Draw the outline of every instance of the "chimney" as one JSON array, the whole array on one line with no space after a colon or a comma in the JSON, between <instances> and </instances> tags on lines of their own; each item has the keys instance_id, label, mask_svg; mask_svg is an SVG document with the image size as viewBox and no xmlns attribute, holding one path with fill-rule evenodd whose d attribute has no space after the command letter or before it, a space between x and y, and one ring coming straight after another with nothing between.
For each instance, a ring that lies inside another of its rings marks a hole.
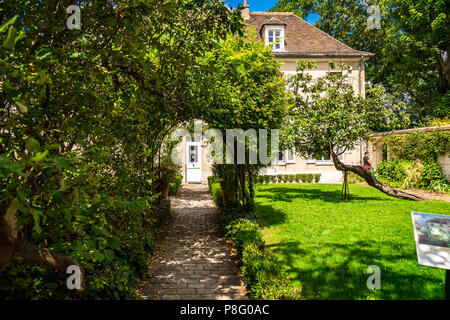
<instances>
[{"instance_id":1,"label":"chimney","mask_svg":"<svg viewBox=\"0 0 450 320\"><path fill-rule=\"evenodd\" d=\"M244 0L244 2L242 12L242 16L244 20L249 20L250 18L249 5L248 7L247 0Z\"/></svg>"}]
</instances>

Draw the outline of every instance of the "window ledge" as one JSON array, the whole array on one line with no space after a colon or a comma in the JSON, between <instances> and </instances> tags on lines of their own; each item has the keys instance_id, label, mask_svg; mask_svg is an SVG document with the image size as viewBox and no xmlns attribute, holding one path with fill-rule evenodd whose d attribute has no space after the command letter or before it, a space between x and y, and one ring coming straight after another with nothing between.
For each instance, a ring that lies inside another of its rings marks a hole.
<instances>
[{"instance_id":1,"label":"window ledge","mask_svg":"<svg viewBox=\"0 0 450 320\"><path fill-rule=\"evenodd\" d=\"M327 162L315 162L316 165L321 166L334 166L334 163L330 161L325 161Z\"/></svg>"}]
</instances>

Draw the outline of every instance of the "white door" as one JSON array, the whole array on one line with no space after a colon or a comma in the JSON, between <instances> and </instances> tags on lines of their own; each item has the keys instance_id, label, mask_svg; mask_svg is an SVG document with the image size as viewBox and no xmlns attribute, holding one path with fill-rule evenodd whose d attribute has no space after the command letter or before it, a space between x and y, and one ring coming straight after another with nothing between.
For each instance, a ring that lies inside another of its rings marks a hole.
<instances>
[{"instance_id":1,"label":"white door","mask_svg":"<svg viewBox=\"0 0 450 320\"><path fill-rule=\"evenodd\" d=\"M202 183L202 175L201 162L202 158L201 149L201 142L186 142L186 157L187 155L186 164L186 181L189 183Z\"/></svg>"}]
</instances>

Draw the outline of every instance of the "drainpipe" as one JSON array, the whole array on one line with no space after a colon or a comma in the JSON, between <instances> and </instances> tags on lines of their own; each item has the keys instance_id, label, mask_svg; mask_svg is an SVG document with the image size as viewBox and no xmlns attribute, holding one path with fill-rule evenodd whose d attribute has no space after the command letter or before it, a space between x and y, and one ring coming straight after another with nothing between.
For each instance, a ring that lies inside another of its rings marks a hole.
<instances>
[{"instance_id":1,"label":"drainpipe","mask_svg":"<svg viewBox=\"0 0 450 320\"><path fill-rule=\"evenodd\" d=\"M364 57L365 56L361 56L361 60L360 58L358 67L359 75L359 94L361 97L362 93L362 87L361 83L362 77L361 78L362 70L362 64Z\"/></svg>"},{"instance_id":2,"label":"drainpipe","mask_svg":"<svg viewBox=\"0 0 450 320\"><path fill-rule=\"evenodd\" d=\"M359 91L359 95L362 96L362 87L361 82L362 78L361 73L362 75L362 64L364 57L365 56L361 56L361 59L359 60L358 69L359 75L358 73L359 81L359 86L358 84ZM360 141L360 165L362 165L363 152L362 149L363 145L362 138Z\"/></svg>"}]
</instances>

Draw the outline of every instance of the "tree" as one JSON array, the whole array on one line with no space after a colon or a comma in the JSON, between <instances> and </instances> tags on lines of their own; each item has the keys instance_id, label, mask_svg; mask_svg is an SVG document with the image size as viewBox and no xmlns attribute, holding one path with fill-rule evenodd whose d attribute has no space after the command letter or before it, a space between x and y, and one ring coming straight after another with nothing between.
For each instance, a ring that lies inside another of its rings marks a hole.
<instances>
[{"instance_id":1,"label":"tree","mask_svg":"<svg viewBox=\"0 0 450 320\"><path fill-rule=\"evenodd\" d=\"M160 145L171 128L181 121L192 118L207 107L208 88L203 79L211 71L197 60L228 35L241 33L242 24L239 12L230 12L220 0L116 1L78 1L81 8L81 30L67 28L66 20L69 16L65 9L75 1L15 1L7 0L0 3L0 189L0 269L3 277L14 281L14 272L24 273L24 278L43 277L47 280L53 276L45 271L37 271L27 261L46 265L63 272L69 264L78 264L84 268L85 279L92 284L82 293L89 298L110 294L109 298L127 297L133 277L147 270L147 255L153 227L149 218L158 202L157 186ZM30 281L23 286L25 294L33 297L43 290ZM109 290L102 290L104 283L108 283Z\"/></svg>"},{"instance_id":2,"label":"tree","mask_svg":"<svg viewBox=\"0 0 450 320\"><path fill-rule=\"evenodd\" d=\"M337 0L280 0L271 11L291 11L303 18L314 12L320 15L315 26L355 49L376 53L367 63L366 79L374 84L382 85L391 97L392 103L406 102L413 127L435 118L443 118L450 113L450 106L449 65L448 52L450 44L450 36L448 30L450 9L448 0L421 0L417 1L401 0L375 0L371 1ZM372 4L380 7L381 19L381 25L379 29L368 29L367 19L370 15L368 9Z\"/></svg>"},{"instance_id":3,"label":"tree","mask_svg":"<svg viewBox=\"0 0 450 320\"><path fill-rule=\"evenodd\" d=\"M378 181L371 172L359 165L350 165L342 162L340 156L348 150L353 150L361 139L367 139L370 132L370 128L374 126L391 125L394 113L392 108L381 98L383 92L377 87L372 88L367 92L368 97L364 98L355 94L352 85L347 82L346 72L348 68L343 65L339 66L343 73L332 73L328 72L326 76L314 80L307 70L315 67L315 63L301 60L298 63L297 74L291 78L290 83L293 94L293 102L285 135L292 140L297 152L306 157L317 152L325 152L329 153L337 170L344 172L344 189L347 193L346 179L349 171L361 176L370 185L391 196L404 199L423 200L422 198L404 191L391 188ZM330 63L330 68L335 69L334 63Z\"/></svg>"},{"instance_id":4,"label":"tree","mask_svg":"<svg viewBox=\"0 0 450 320\"><path fill-rule=\"evenodd\" d=\"M260 150L258 145L255 151L259 159L259 152L270 152L271 146L271 129L279 129L286 114L287 100L283 79L280 70L280 65L276 60L269 49L262 43L253 41L250 34L250 39L229 37L206 57L205 65L210 66L214 72L208 77L208 82L215 88L211 92L211 99L208 110L202 117L210 127L222 131L223 142L226 146L225 129L255 130L256 137L260 138L259 129L268 129L268 150ZM249 153L251 146L247 139L245 143L245 163L239 164L217 164L214 169L222 182L222 193L226 199L225 204L245 212L254 210L253 195L253 178L264 165L258 160L258 164L250 164L249 159ZM235 152L239 141L235 141Z\"/></svg>"}]
</instances>

